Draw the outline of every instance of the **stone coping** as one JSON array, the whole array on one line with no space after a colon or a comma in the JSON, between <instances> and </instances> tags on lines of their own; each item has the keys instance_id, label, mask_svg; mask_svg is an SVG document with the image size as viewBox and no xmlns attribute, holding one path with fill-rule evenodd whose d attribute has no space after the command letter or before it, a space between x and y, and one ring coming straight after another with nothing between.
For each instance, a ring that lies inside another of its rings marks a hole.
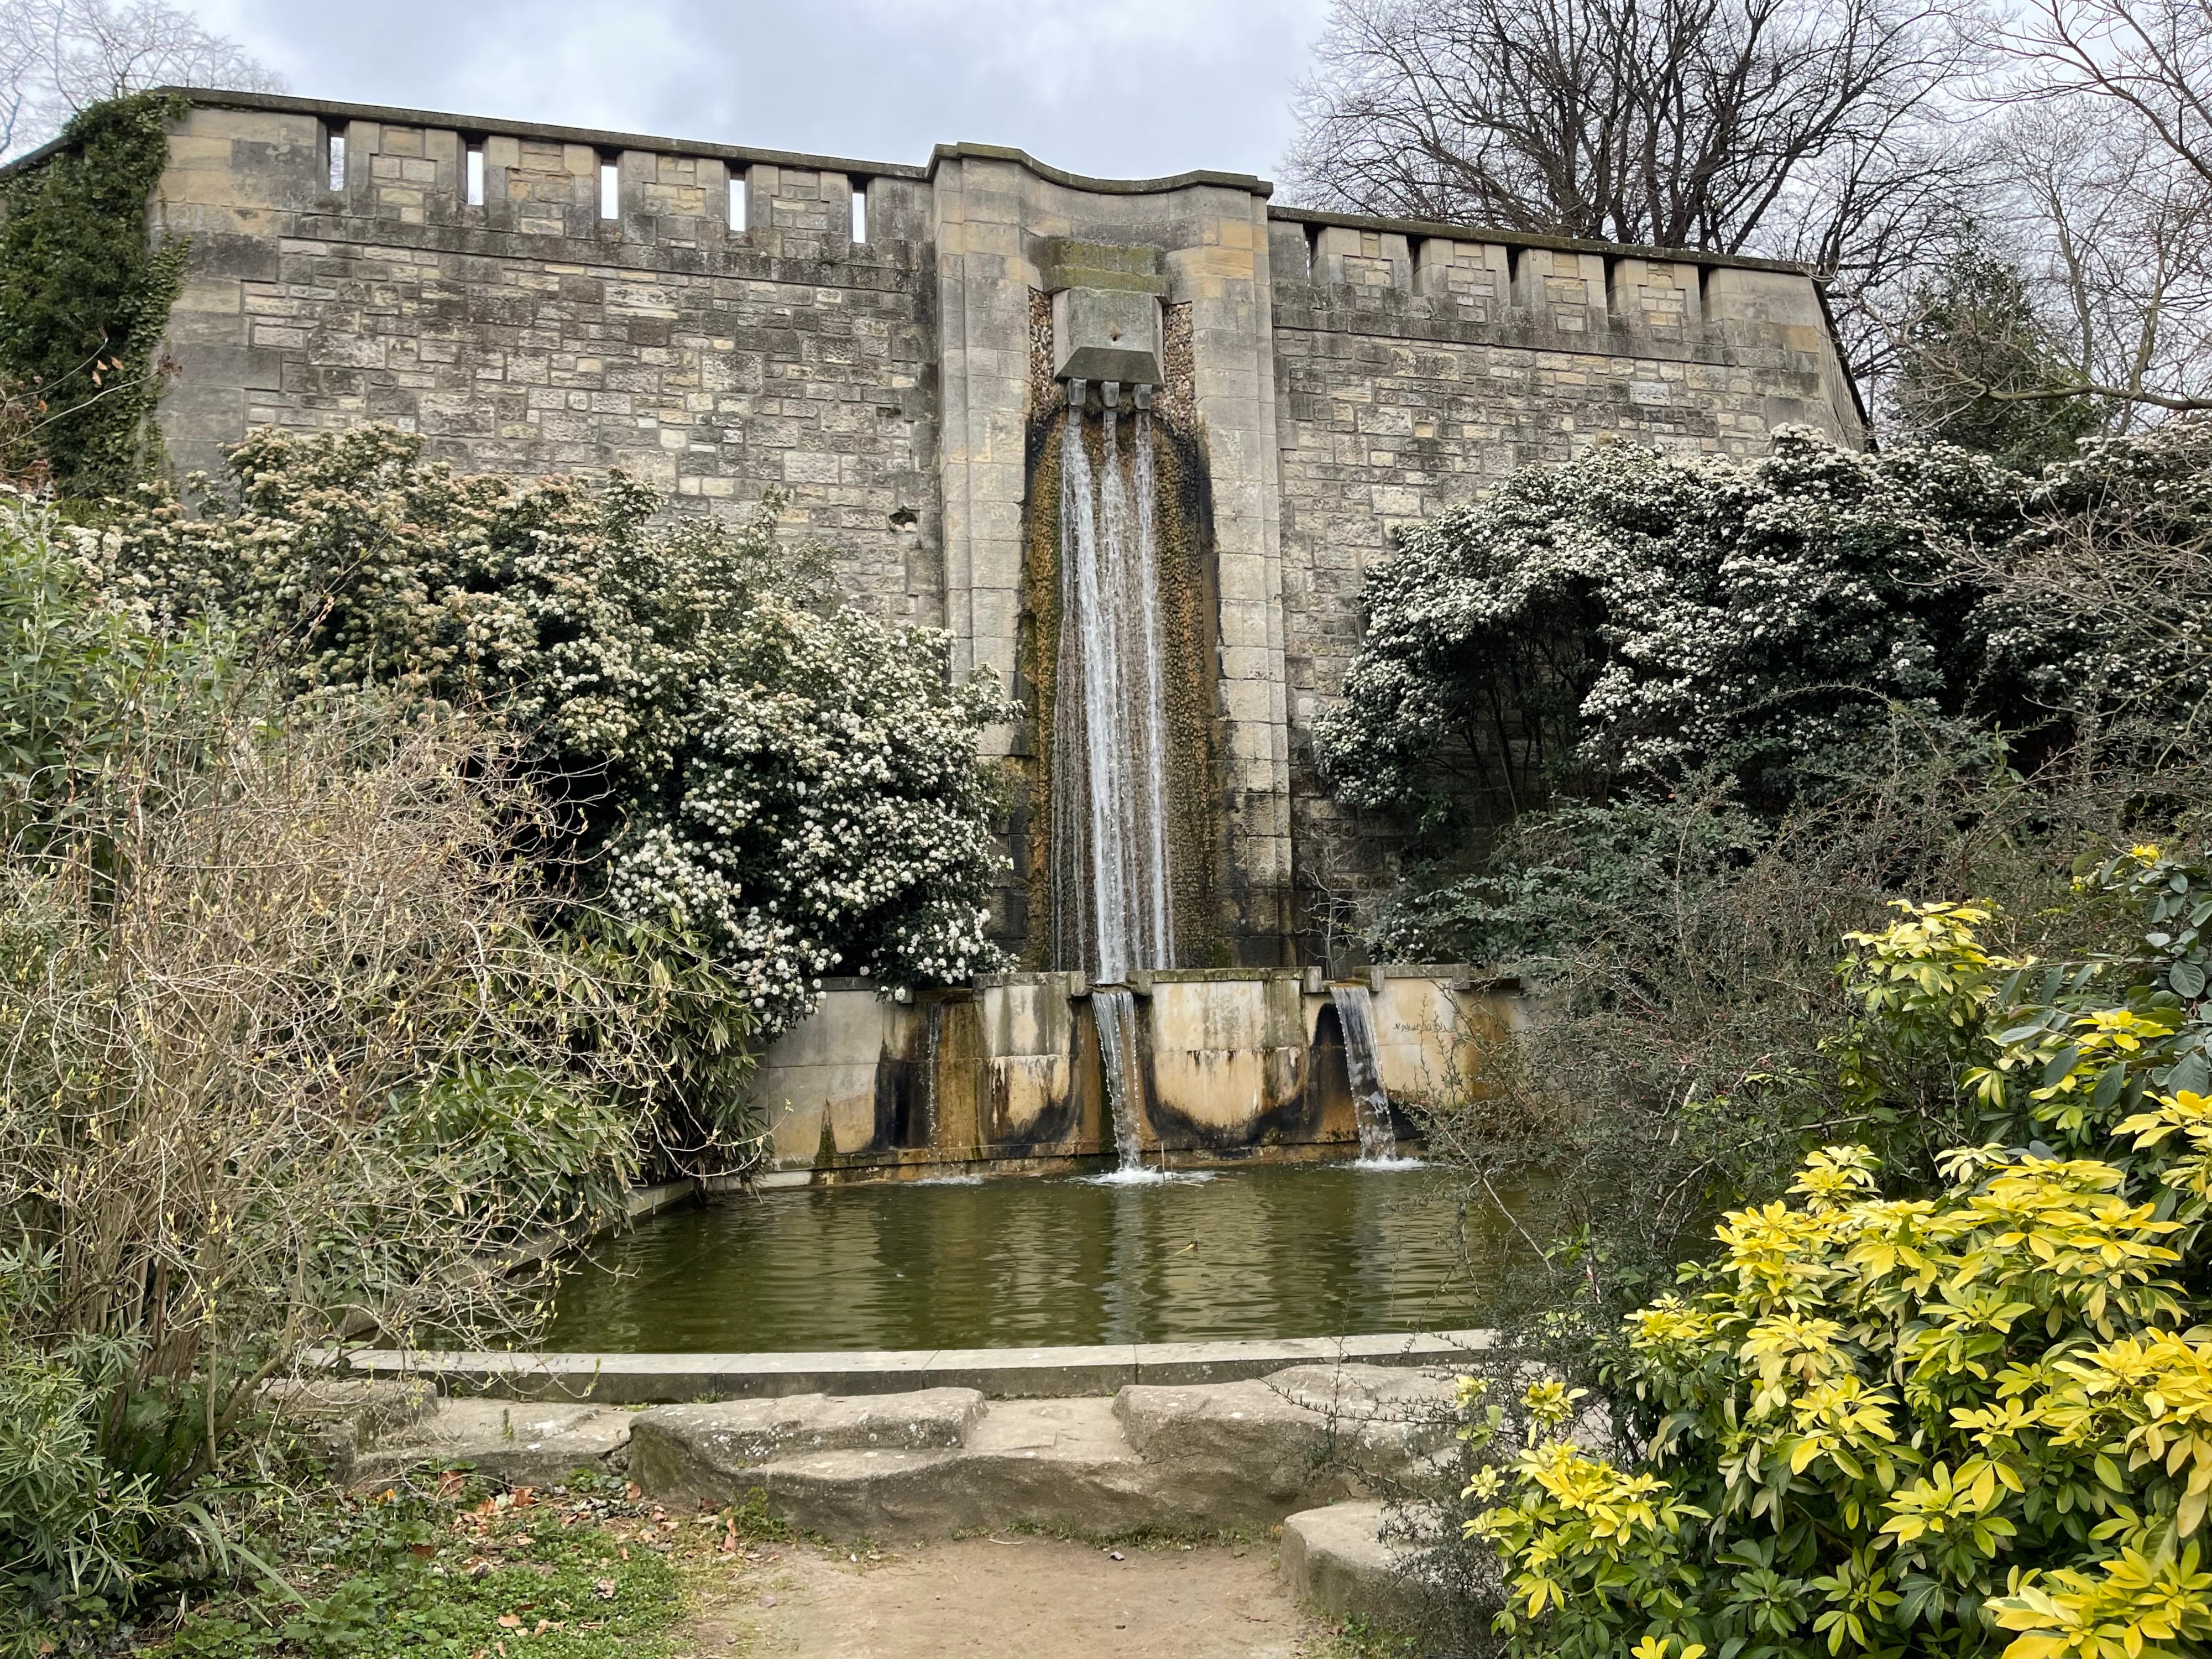
<instances>
[{"instance_id":1,"label":"stone coping","mask_svg":"<svg viewBox=\"0 0 2212 1659\"><path fill-rule=\"evenodd\" d=\"M969 142L937 144L927 165L872 161L765 148L264 92L166 86L154 89L203 106L301 114L586 145L605 151L633 150L839 173L860 179L877 178L928 181L945 161L966 157L1009 161L1054 185L1099 195L1150 195L1211 186L1267 199L1275 186L1254 175L1200 168L1143 180L1092 178L1057 168L1016 148ZM1826 283L1816 270L1801 263L1718 252L1616 244L1505 228L1337 212L1268 203L1270 221L1381 231L1403 234L1688 263L1707 267L1769 270L1809 277L1826 304ZM63 147L58 137L0 166L2 179L39 165Z\"/></svg>"},{"instance_id":2,"label":"stone coping","mask_svg":"<svg viewBox=\"0 0 2212 1659\"><path fill-rule=\"evenodd\" d=\"M1814 267L1802 262L1700 249L1673 248L1653 245L1613 243L1540 232L1346 212L1271 203L1268 217L1273 221L1324 227L1335 227L1453 240L1473 240L1508 246L1530 247L1721 268L1770 271L1808 277L1819 288L1826 282Z\"/></svg>"},{"instance_id":3,"label":"stone coping","mask_svg":"<svg viewBox=\"0 0 2212 1659\"><path fill-rule=\"evenodd\" d=\"M1130 1383L1178 1386L1250 1380L1291 1365L1350 1362L1382 1365L1446 1366L1492 1340L1486 1329L1447 1332L1198 1342L1001 1348L763 1353L619 1353L356 1350L337 1356L354 1374L379 1378L420 1377L433 1380L444 1391L619 1405L773 1397L802 1394L859 1395L902 1393L942 1387L973 1388L996 1400L1111 1395Z\"/></svg>"}]
</instances>

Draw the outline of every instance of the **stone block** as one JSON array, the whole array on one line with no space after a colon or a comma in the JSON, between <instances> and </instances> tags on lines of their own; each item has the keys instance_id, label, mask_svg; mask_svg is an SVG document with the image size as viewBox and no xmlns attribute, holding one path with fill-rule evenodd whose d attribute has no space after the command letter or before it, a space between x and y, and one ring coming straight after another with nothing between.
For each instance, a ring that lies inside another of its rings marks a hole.
<instances>
[{"instance_id":1,"label":"stone block","mask_svg":"<svg viewBox=\"0 0 2212 1659\"><path fill-rule=\"evenodd\" d=\"M1401 293L1412 292L1412 260L1409 242L1404 234L1337 226L1322 227L1316 244L1313 276L1316 282L1347 285L1356 289L1393 289Z\"/></svg>"},{"instance_id":2,"label":"stone block","mask_svg":"<svg viewBox=\"0 0 2212 1659\"><path fill-rule=\"evenodd\" d=\"M1482 321L1499 320L1510 297L1510 264L1509 251L1502 246L1437 237L1424 238L1418 249L1413 290L1425 296L1451 301Z\"/></svg>"},{"instance_id":3,"label":"stone block","mask_svg":"<svg viewBox=\"0 0 2212 1659\"><path fill-rule=\"evenodd\" d=\"M1151 294L1120 289L1067 288L1055 294L1053 300L1054 374L1059 379L1082 379L1095 384L1117 382L1126 386L1163 384L1159 301Z\"/></svg>"},{"instance_id":4,"label":"stone block","mask_svg":"<svg viewBox=\"0 0 2212 1659\"><path fill-rule=\"evenodd\" d=\"M673 1490L684 1479L677 1471L692 1468L728 1474L793 1455L847 1450L922 1451L963 1446L984 1412L984 1395L973 1389L939 1388L903 1394L854 1397L808 1395L704 1405L659 1407L638 1414L633 1423L633 1468L653 1474L656 1490Z\"/></svg>"},{"instance_id":5,"label":"stone block","mask_svg":"<svg viewBox=\"0 0 2212 1659\"><path fill-rule=\"evenodd\" d=\"M1282 1580L1303 1605L1337 1619L1358 1617L1389 1628L1410 1629L1417 1620L1421 1598L1409 1551L1382 1536L1386 1522L1384 1504L1373 1500L1352 1500L1293 1514L1285 1520L1278 1560Z\"/></svg>"},{"instance_id":6,"label":"stone block","mask_svg":"<svg viewBox=\"0 0 2212 1659\"><path fill-rule=\"evenodd\" d=\"M1633 336L1674 343L1695 340L1702 330L1701 289L1698 268L1692 263L1625 258L1613 261L1609 301L1613 319Z\"/></svg>"},{"instance_id":7,"label":"stone block","mask_svg":"<svg viewBox=\"0 0 2212 1659\"><path fill-rule=\"evenodd\" d=\"M1525 312L1537 327L1561 333L1584 335L1601 333L1607 325L1607 300L1605 259L1600 255L1540 248L1526 248L1517 251L1512 285L1513 304Z\"/></svg>"}]
</instances>

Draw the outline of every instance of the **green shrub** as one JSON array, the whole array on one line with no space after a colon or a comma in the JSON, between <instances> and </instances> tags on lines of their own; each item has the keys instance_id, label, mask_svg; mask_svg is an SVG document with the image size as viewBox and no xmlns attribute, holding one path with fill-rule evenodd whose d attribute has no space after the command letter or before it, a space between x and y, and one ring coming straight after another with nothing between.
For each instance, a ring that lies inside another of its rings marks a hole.
<instances>
[{"instance_id":1,"label":"green shrub","mask_svg":"<svg viewBox=\"0 0 2212 1659\"><path fill-rule=\"evenodd\" d=\"M1366 634L1347 672L1342 703L1316 720L1315 760L1340 799L1406 826L1445 879L1479 862L1487 829L1549 805L1596 804L1698 776L1730 775L1744 806L1764 817L1829 795L1903 708L1917 720L1960 720L2008 738L2026 762L2136 725L2142 756L2191 744L2212 671L2198 618L2212 595L2212 424L2184 420L2141 434L2099 440L2033 480L1949 445L1849 452L1807 430L1778 432L1769 455L1743 463L1604 446L1559 468L1524 468L1480 503L1451 509L1413 530L1368 581Z\"/></svg>"},{"instance_id":2,"label":"green shrub","mask_svg":"<svg viewBox=\"0 0 2212 1659\"><path fill-rule=\"evenodd\" d=\"M210 492L198 516L156 490L97 544L112 589L167 629L218 616L275 652L301 690L345 695L369 687L496 713L521 733L562 814L544 851L616 925L657 927L693 940L735 988L720 1017L771 1035L810 1010L824 975L860 975L888 987L961 979L998 960L985 932L989 890L1000 861L991 829L999 794L977 738L1006 708L988 683L952 684L943 635L885 625L839 602L817 553L777 544L772 502L741 527L696 517L661 524L655 494L617 473L599 485L553 477L523 489L421 462L419 438L376 426L317 439L258 430L230 456L232 493Z\"/></svg>"},{"instance_id":3,"label":"green shrub","mask_svg":"<svg viewBox=\"0 0 2212 1659\"><path fill-rule=\"evenodd\" d=\"M546 1271L500 1271L519 1247L559 1243L623 1218L665 1076L655 1050L655 1005L553 937L563 908L520 855L548 822L500 732L460 716L360 696L307 708L232 666L221 635L198 629L165 642L101 606L34 511L0 509L0 726L14 746L0 779L0 1602L24 1614L96 1625L161 1583L221 1571L230 1559L205 1482L258 1474L267 1390L351 1328L510 1344L542 1313Z\"/></svg>"}]
</instances>

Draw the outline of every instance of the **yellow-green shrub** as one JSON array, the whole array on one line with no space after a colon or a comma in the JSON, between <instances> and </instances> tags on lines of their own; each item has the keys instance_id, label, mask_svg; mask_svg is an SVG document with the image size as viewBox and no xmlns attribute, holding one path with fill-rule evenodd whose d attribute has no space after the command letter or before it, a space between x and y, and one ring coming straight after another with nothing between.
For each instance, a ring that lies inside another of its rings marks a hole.
<instances>
[{"instance_id":1,"label":"yellow-green shrub","mask_svg":"<svg viewBox=\"0 0 2212 1659\"><path fill-rule=\"evenodd\" d=\"M2133 906L2146 925L2140 952L2059 966L1994 957L1979 945L1980 907L1915 906L1884 933L1856 937L1852 980L1867 1012L1839 1058L1875 1102L1883 1054L1941 1048L1955 1054L1959 1086L2008 1137L1953 1152L1934 1194L1885 1196L1864 1147L1828 1146L1808 1158L1788 1201L1734 1212L1717 1229L1721 1254L1633 1316L1604 1407L1546 1382L1522 1400L1521 1447L1476 1476L1468 1530L1500 1551L1510 1599L1499 1621L1522 1650L1576 1658L1633 1651L1647 1659L1749 1659L1808 1652L1996 1654L2020 1659L2194 1652L2212 1638L2212 1572L2202 1569L2212 1482L2212 1333L2195 1325L2204 1221L2212 1212L2212 1101L2205 1094L2203 953L2195 930L2212 915L2201 867L2141 847L2083 875L2083 902ZM1502 1438L1510 1413L1492 1405L1468 1431L1477 1442Z\"/></svg>"}]
</instances>

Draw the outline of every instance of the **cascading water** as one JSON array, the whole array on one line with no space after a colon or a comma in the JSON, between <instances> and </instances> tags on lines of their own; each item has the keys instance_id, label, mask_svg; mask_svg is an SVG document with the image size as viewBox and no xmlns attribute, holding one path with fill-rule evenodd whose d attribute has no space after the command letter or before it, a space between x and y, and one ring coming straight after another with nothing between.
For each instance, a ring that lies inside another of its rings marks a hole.
<instances>
[{"instance_id":1,"label":"cascading water","mask_svg":"<svg viewBox=\"0 0 2212 1659\"><path fill-rule=\"evenodd\" d=\"M1132 969L1174 966L1175 949L1168 824L1164 651L1160 606L1151 415L1141 408L1135 413L1131 454L1124 453L1117 386L1107 386L1099 466L1094 475L1079 381L1072 382L1060 446L1060 631L1052 740L1052 879L1055 957L1060 966L1083 969L1098 983L1122 983Z\"/></svg>"},{"instance_id":2,"label":"cascading water","mask_svg":"<svg viewBox=\"0 0 2212 1659\"><path fill-rule=\"evenodd\" d=\"M1094 474L1086 429L1085 382L1071 380L1060 441L1060 617L1051 765L1051 885L1055 961L1108 988L1124 985L1133 969L1176 965L1167 807L1165 666L1158 579L1152 419L1140 388L1129 454L1124 455L1118 386L1105 385L1099 464ZM1095 994L1092 1004L1123 1170L1140 1168L1134 1010L1128 993L1109 988Z\"/></svg>"},{"instance_id":3,"label":"cascading water","mask_svg":"<svg viewBox=\"0 0 2212 1659\"><path fill-rule=\"evenodd\" d=\"M1331 988L1332 1000L1339 1015L1349 1085L1354 1101L1362 1162L1384 1163L1395 1159L1396 1143L1387 1092L1382 1086L1370 994L1365 986L1338 985Z\"/></svg>"},{"instance_id":4,"label":"cascading water","mask_svg":"<svg viewBox=\"0 0 2212 1659\"><path fill-rule=\"evenodd\" d=\"M1098 1039L1102 1069L1117 1148L1119 1169L1123 1173L1142 1171L1142 1152L1138 1130L1137 1097L1141 1085L1137 1073L1134 997L1123 989L1096 989L1091 995L1091 1006Z\"/></svg>"}]
</instances>

